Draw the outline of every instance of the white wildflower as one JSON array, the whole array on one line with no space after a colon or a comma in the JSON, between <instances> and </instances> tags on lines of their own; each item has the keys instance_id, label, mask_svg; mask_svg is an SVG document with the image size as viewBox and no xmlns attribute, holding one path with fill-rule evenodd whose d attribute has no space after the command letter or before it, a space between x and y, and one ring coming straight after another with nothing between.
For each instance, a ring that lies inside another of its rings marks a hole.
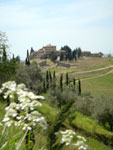
<instances>
[{"instance_id":1,"label":"white wildflower","mask_svg":"<svg viewBox=\"0 0 113 150\"><path fill-rule=\"evenodd\" d=\"M10 97L8 98L12 100L16 100L17 102L18 103L13 102L7 107L5 108L6 112L5 116L3 120L6 126L10 127L12 125L18 126L22 126L22 130L32 130L32 127L38 125L42 127L43 129L47 129L47 124L45 118L42 116L43 115L34 109L38 106L42 106L42 104L37 100L35 99L44 99L44 97L42 96L38 96L36 95L32 92L28 92L28 89L24 86L26 85L22 84L16 85L15 81L9 81L3 84L2 83L2 88L0 90L1 93L3 93L4 98Z\"/></svg>"},{"instance_id":2,"label":"white wildflower","mask_svg":"<svg viewBox=\"0 0 113 150\"><path fill-rule=\"evenodd\" d=\"M37 99L45 100L44 96L37 96Z\"/></svg>"},{"instance_id":3,"label":"white wildflower","mask_svg":"<svg viewBox=\"0 0 113 150\"><path fill-rule=\"evenodd\" d=\"M6 122L10 120L10 118L9 117L5 117L3 120L3 122Z\"/></svg>"}]
</instances>

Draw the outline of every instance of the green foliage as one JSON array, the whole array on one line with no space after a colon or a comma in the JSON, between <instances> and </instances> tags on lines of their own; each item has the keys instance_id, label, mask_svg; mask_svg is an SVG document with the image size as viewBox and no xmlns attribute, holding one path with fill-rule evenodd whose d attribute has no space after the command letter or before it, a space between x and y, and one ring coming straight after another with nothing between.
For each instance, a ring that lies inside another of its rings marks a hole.
<instances>
[{"instance_id":1,"label":"green foliage","mask_svg":"<svg viewBox=\"0 0 113 150\"><path fill-rule=\"evenodd\" d=\"M35 93L38 94L42 92L43 92L43 80L42 73L39 67L35 64L31 64L30 66L26 66L20 65L20 67L18 68L15 76L14 79L18 84L20 83L24 83L27 87L27 88L31 90Z\"/></svg>"},{"instance_id":2,"label":"green foliage","mask_svg":"<svg viewBox=\"0 0 113 150\"><path fill-rule=\"evenodd\" d=\"M60 61L63 61L64 59L64 53L62 51L60 54Z\"/></svg>"},{"instance_id":3,"label":"green foliage","mask_svg":"<svg viewBox=\"0 0 113 150\"><path fill-rule=\"evenodd\" d=\"M82 52L80 47L78 48L76 48L76 52L78 56L79 59L81 55L81 51Z\"/></svg>"},{"instance_id":4,"label":"green foliage","mask_svg":"<svg viewBox=\"0 0 113 150\"><path fill-rule=\"evenodd\" d=\"M49 55L49 59L53 62L55 62L57 58L57 53L53 51L53 53L52 51Z\"/></svg>"},{"instance_id":5,"label":"green foliage","mask_svg":"<svg viewBox=\"0 0 113 150\"><path fill-rule=\"evenodd\" d=\"M48 150L57 150L61 149L61 148L63 145L56 143L57 139L56 134L54 133L58 132L61 127L62 124L67 117L67 115L68 117L70 113L70 109L72 105L74 102L74 100L70 100L61 110L58 115L57 115L55 120L51 126L49 128L47 138L48 138L47 143L48 141L47 146Z\"/></svg>"},{"instance_id":6,"label":"green foliage","mask_svg":"<svg viewBox=\"0 0 113 150\"><path fill-rule=\"evenodd\" d=\"M113 99L111 98L106 98L102 96L101 97L94 99L92 106L92 117L105 127L107 128L108 127L110 131L113 131Z\"/></svg>"},{"instance_id":7,"label":"green foliage","mask_svg":"<svg viewBox=\"0 0 113 150\"><path fill-rule=\"evenodd\" d=\"M76 60L77 60L77 51L74 49L72 52L72 58Z\"/></svg>"},{"instance_id":8,"label":"green foliage","mask_svg":"<svg viewBox=\"0 0 113 150\"><path fill-rule=\"evenodd\" d=\"M70 47L66 45L67 46L61 47L62 48L60 49L65 51L65 60L71 60L72 58L71 51L72 51Z\"/></svg>"},{"instance_id":9,"label":"green foliage","mask_svg":"<svg viewBox=\"0 0 113 150\"><path fill-rule=\"evenodd\" d=\"M91 116L92 110L91 106L92 106L93 97L89 94L85 95L84 95L80 97L77 97L77 99L74 104L72 108L73 108L73 111L75 111L75 110L85 115L90 116Z\"/></svg>"},{"instance_id":10,"label":"green foliage","mask_svg":"<svg viewBox=\"0 0 113 150\"><path fill-rule=\"evenodd\" d=\"M47 93L47 102L51 104L51 105L55 105L54 106L59 108L60 107L65 104L71 99L76 99L76 95L74 91L73 91L67 87L65 89L64 88L62 92L61 89L55 88L57 89L50 89Z\"/></svg>"},{"instance_id":11,"label":"green foliage","mask_svg":"<svg viewBox=\"0 0 113 150\"><path fill-rule=\"evenodd\" d=\"M2 61L0 63L0 87L1 85L1 84L9 80L11 80L16 73L16 69L18 68L18 63L15 59L15 61L11 59L9 60L8 60L6 51L5 50L4 48L3 58L2 56Z\"/></svg>"},{"instance_id":12,"label":"green foliage","mask_svg":"<svg viewBox=\"0 0 113 150\"><path fill-rule=\"evenodd\" d=\"M87 116L85 116L79 113L76 112L74 113L76 117L72 122L73 129L74 127L76 130L77 132L77 130L82 132L86 134L86 135L98 140L99 141L103 142L104 144L113 146L113 133L109 131L108 131L101 126L96 123L95 122L94 120Z\"/></svg>"},{"instance_id":13,"label":"green foliage","mask_svg":"<svg viewBox=\"0 0 113 150\"><path fill-rule=\"evenodd\" d=\"M28 131L25 138L26 148L28 150L33 150L33 149L35 142L35 138L33 130L29 131Z\"/></svg>"},{"instance_id":14,"label":"green foliage","mask_svg":"<svg viewBox=\"0 0 113 150\"><path fill-rule=\"evenodd\" d=\"M3 63L7 63L7 59L6 48L4 44L3 48L3 52L2 61Z\"/></svg>"}]
</instances>

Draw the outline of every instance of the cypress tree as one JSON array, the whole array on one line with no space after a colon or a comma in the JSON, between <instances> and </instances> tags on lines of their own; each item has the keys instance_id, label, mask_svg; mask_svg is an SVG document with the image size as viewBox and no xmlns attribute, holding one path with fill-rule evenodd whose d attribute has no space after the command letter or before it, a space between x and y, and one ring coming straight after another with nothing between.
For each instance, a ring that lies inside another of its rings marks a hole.
<instances>
[{"instance_id":1,"label":"cypress tree","mask_svg":"<svg viewBox=\"0 0 113 150\"><path fill-rule=\"evenodd\" d=\"M30 64L30 60L27 58L26 57L25 64L25 65L29 66Z\"/></svg>"},{"instance_id":2,"label":"cypress tree","mask_svg":"<svg viewBox=\"0 0 113 150\"><path fill-rule=\"evenodd\" d=\"M33 48L31 46L30 56L32 52L34 52Z\"/></svg>"},{"instance_id":3,"label":"cypress tree","mask_svg":"<svg viewBox=\"0 0 113 150\"><path fill-rule=\"evenodd\" d=\"M81 83L79 78L78 85L78 94L80 97L81 93Z\"/></svg>"},{"instance_id":4,"label":"cypress tree","mask_svg":"<svg viewBox=\"0 0 113 150\"><path fill-rule=\"evenodd\" d=\"M27 49L27 56L25 62L25 64L29 66L30 65L30 61L29 52Z\"/></svg>"},{"instance_id":5,"label":"cypress tree","mask_svg":"<svg viewBox=\"0 0 113 150\"><path fill-rule=\"evenodd\" d=\"M63 61L64 59L64 55L62 51L60 54L60 61Z\"/></svg>"},{"instance_id":6,"label":"cypress tree","mask_svg":"<svg viewBox=\"0 0 113 150\"><path fill-rule=\"evenodd\" d=\"M48 90L49 86L49 74L47 70L46 72L46 87Z\"/></svg>"},{"instance_id":7,"label":"cypress tree","mask_svg":"<svg viewBox=\"0 0 113 150\"><path fill-rule=\"evenodd\" d=\"M29 50L27 50L27 58L29 58Z\"/></svg>"},{"instance_id":8,"label":"cypress tree","mask_svg":"<svg viewBox=\"0 0 113 150\"><path fill-rule=\"evenodd\" d=\"M62 91L63 87L63 74L61 74L60 77L60 88Z\"/></svg>"},{"instance_id":9,"label":"cypress tree","mask_svg":"<svg viewBox=\"0 0 113 150\"><path fill-rule=\"evenodd\" d=\"M56 86L56 79L55 70L53 73L53 88L57 87Z\"/></svg>"},{"instance_id":10,"label":"cypress tree","mask_svg":"<svg viewBox=\"0 0 113 150\"><path fill-rule=\"evenodd\" d=\"M30 63L30 58L28 58L27 66L28 65L29 67Z\"/></svg>"},{"instance_id":11,"label":"cypress tree","mask_svg":"<svg viewBox=\"0 0 113 150\"><path fill-rule=\"evenodd\" d=\"M7 60L6 48L4 44L3 49L3 53L2 60L4 64L5 62L6 64Z\"/></svg>"}]
</instances>

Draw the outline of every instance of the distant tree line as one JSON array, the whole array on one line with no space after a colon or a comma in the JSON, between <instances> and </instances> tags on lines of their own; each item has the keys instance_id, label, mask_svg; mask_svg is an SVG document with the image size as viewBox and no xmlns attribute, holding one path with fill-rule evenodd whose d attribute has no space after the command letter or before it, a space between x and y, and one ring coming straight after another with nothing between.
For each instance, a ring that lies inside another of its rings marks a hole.
<instances>
[{"instance_id":1,"label":"distant tree line","mask_svg":"<svg viewBox=\"0 0 113 150\"><path fill-rule=\"evenodd\" d=\"M67 46L61 47L61 48L59 56L61 58L58 60L63 61L65 61L70 60L68 61L74 60L78 60L76 59L80 58L82 50L81 52L81 48L77 48L72 51L72 50L69 46L65 45ZM50 60L51 58L51 61L55 62L56 61L58 56L57 52L51 52L48 57Z\"/></svg>"},{"instance_id":2,"label":"distant tree line","mask_svg":"<svg viewBox=\"0 0 113 150\"><path fill-rule=\"evenodd\" d=\"M61 51L63 50L64 52L62 52L60 53L60 61L63 61L64 59L66 62L67 60L77 60L78 58L80 58L81 54L82 51L81 51L81 48L77 48L72 51L72 49L70 47L66 45L67 46L61 47ZM65 52L65 53L64 53Z\"/></svg>"}]
</instances>

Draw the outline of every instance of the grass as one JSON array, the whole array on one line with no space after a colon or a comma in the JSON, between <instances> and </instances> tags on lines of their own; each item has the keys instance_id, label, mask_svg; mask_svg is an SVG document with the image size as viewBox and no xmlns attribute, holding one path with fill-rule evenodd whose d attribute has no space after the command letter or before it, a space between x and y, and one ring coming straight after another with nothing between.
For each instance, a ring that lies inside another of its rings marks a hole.
<instances>
[{"instance_id":1,"label":"grass","mask_svg":"<svg viewBox=\"0 0 113 150\"><path fill-rule=\"evenodd\" d=\"M82 85L82 91L83 93L88 92L92 92L90 93L94 96L98 96L103 95L109 97L113 97L113 73L109 73L111 74L106 74L106 75L94 78L88 79L81 81Z\"/></svg>"}]
</instances>

